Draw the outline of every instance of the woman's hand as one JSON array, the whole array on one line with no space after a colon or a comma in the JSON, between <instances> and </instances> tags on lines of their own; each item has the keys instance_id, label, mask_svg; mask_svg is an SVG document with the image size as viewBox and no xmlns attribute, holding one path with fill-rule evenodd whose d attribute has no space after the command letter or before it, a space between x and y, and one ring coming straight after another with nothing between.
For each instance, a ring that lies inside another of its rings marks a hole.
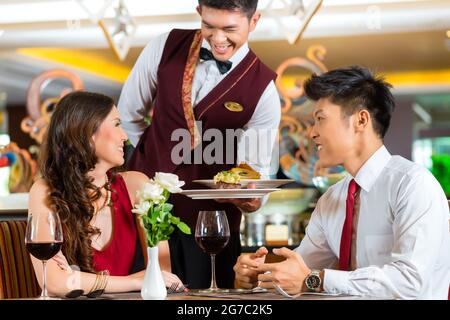
<instances>
[{"instance_id":1,"label":"woman's hand","mask_svg":"<svg viewBox=\"0 0 450 320\"><path fill-rule=\"evenodd\" d=\"M180 290L188 291L188 289L184 286L182 282L178 277L178 276L172 273L166 271L162 271L163 278L165 283L165 285L168 289L173 283L177 283L177 287L176 289L177 291Z\"/></svg>"}]
</instances>

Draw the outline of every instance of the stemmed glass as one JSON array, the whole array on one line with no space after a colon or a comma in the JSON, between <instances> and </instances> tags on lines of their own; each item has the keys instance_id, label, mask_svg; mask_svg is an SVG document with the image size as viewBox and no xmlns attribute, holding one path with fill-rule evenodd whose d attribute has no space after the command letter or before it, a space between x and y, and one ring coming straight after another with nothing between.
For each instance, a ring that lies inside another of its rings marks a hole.
<instances>
[{"instance_id":1,"label":"stemmed glass","mask_svg":"<svg viewBox=\"0 0 450 320\"><path fill-rule=\"evenodd\" d=\"M63 236L60 218L56 212L48 211L34 213L29 215L27 225L25 239L26 247L29 253L36 258L42 261L43 265L43 285L40 299L50 299L47 292L46 283L46 265L47 261L57 254L60 250L63 240Z\"/></svg>"},{"instance_id":2,"label":"stemmed glass","mask_svg":"<svg viewBox=\"0 0 450 320\"><path fill-rule=\"evenodd\" d=\"M205 290L201 290L202 293L227 292L228 290L218 288L216 283L215 266L215 256L226 247L230 237L230 232L227 217L225 211L200 211L198 216L195 233L195 240L205 253L210 254L211 258L211 262L212 278L210 288Z\"/></svg>"}]
</instances>

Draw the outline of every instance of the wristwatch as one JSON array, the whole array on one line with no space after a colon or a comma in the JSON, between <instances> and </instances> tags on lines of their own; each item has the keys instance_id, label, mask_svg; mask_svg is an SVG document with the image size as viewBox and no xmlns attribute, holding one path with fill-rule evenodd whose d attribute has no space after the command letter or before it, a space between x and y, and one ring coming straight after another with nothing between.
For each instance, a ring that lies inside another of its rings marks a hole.
<instances>
[{"instance_id":1,"label":"wristwatch","mask_svg":"<svg viewBox=\"0 0 450 320\"><path fill-rule=\"evenodd\" d=\"M318 292L320 291L320 289L322 281L320 277L320 271L318 270L312 270L310 274L306 277L305 282L305 284L309 291Z\"/></svg>"}]
</instances>

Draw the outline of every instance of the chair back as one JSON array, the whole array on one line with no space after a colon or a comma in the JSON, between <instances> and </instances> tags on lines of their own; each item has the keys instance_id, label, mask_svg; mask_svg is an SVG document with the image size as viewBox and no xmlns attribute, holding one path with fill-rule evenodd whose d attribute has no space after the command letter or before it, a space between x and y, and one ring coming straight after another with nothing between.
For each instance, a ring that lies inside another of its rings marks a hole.
<instances>
[{"instance_id":1,"label":"chair back","mask_svg":"<svg viewBox=\"0 0 450 320\"><path fill-rule=\"evenodd\" d=\"M25 243L26 221L0 221L0 299L21 298L37 297L40 292L40 288L36 278L29 254L26 248Z\"/></svg>"}]
</instances>

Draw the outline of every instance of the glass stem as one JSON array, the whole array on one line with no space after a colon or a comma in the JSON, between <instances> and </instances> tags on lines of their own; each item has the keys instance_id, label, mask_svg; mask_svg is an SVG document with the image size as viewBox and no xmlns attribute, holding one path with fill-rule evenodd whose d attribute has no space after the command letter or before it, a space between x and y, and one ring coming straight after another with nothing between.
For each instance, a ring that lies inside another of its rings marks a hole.
<instances>
[{"instance_id":1,"label":"glass stem","mask_svg":"<svg viewBox=\"0 0 450 320\"><path fill-rule=\"evenodd\" d=\"M216 282L215 265L215 254L211 254L211 266L212 276L210 288L212 290L217 290L218 288Z\"/></svg>"},{"instance_id":2,"label":"glass stem","mask_svg":"<svg viewBox=\"0 0 450 320\"><path fill-rule=\"evenodd\" d=\"M47 260L44 260L42 261L43 265L43 286L41 296L43 298L49 297L48 296L46 284L46 266Z\"/></svg>"}]
</instances>

